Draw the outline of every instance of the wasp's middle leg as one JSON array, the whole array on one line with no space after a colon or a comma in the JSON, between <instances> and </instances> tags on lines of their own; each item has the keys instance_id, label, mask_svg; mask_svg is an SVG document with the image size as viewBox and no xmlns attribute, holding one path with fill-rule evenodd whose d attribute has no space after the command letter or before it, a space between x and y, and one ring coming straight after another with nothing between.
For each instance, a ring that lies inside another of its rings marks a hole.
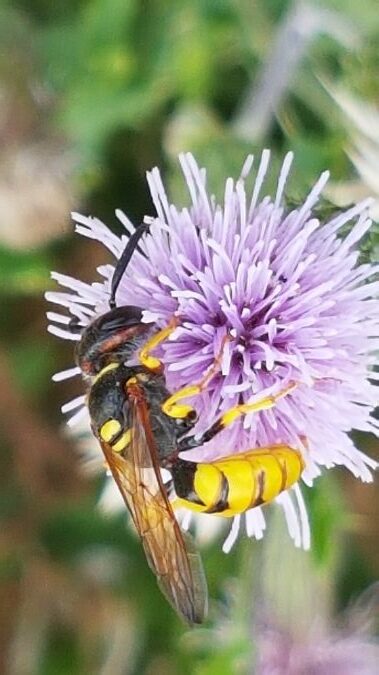
<instances>
[{"instance_id":1,"label":"wasp's middle leg","mask_svg":"<svg viewBox=\"0 0 379 675\"><path fill-rule=\"evenodd\" d=\"M188 404L180 404L179 402L186 398L197 395L204 391L214 376L221 369L221 363L225 345L231 338L227 335L222 339L221 347L219 352L201 380L196 384L183 387L166 399L162 405L162 411L170 417L182 419L194 414L194 408Z\"/></svg>"}]
</instances>

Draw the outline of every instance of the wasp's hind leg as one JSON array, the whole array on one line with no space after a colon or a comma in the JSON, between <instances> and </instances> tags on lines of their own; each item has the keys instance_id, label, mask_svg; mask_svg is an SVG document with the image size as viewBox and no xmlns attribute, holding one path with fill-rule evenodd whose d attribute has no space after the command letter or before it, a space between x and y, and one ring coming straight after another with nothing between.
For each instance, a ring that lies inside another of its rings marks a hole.
<instances>
[{"instance_id":1,"label":"wasp's hind leg","mask_svg":"<svg viewBox=\"0 0 379 675\"><path fill-rule=\"evenodd\" d=\"M291 393L297 387L297 383L292 382L285 388L281 390L276 394L264 398L259 401L252 403L240 404L231 408L221 415L200 437L188 436L180 440L178 446L178 452L180 452L200 446L214 438L217 434L236 420L241 417L249 413L262 411L274 407L279 399Z\"/></svg>"}]
</instances>

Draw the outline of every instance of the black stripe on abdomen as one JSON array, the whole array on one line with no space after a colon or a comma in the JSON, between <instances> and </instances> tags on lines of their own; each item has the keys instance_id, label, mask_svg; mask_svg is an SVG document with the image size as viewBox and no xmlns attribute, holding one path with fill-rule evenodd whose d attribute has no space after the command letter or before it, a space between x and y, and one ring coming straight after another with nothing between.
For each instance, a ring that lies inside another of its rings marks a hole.
<instances>
[{"instance_id":1,"label":"black stripe on abdomen","mask_svg":"<svg viewBox=\"0 0 379 675\"><path fill-rule=\"evenodd\" d=\"M258 493L256 498L252 500L252 502L250 508L261 505L265 503L263 496L265 486L265 482L266 478L265 472L262 468L259 472L259 473L257 477L258 489Z\"/></svg>"},{"instance_id":2,"label":"black stripe on abdomen","mask_svg":"<svg viewBox=\"0 0 379 675\"><path fill-rule=\"evenodd\" d=\"M194 489L194 480L198 464L194 462L189 461L178 459L172 468L172 475L175 491L178 497L198 505L205 506L204 502L198 496Z\"/></svg>"},{"instance_id":3,"label":"black stripe on abdomen","mask_svg":"<svg viewBox=\"0 0 379 675\"><path fill-rule=\"evenodd\" d=\"M216 504L213 505L206 509L205 512L210 514L215 513L219 513L229 509L228 497L229 495L229 484L227 479L224 473L220 471L222 478L221 488L219 498Z\"/></svg>"}]
</instances>

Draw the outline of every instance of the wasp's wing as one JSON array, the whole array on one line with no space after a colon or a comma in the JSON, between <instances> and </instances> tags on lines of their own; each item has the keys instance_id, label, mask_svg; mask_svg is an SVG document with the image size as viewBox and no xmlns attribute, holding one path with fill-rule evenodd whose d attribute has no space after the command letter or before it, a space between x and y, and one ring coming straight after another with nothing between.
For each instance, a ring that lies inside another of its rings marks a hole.
<instances>
[{"instance_id":1,"label":"wasp's wing","mask_svg":"<svg viewBox=\"0 0 379 675\"><path fill-rule=\"evenodd\" d=\"M190 536L182 532L177 522L162 482L155 443L150 427L149 415L145 402L141 397L128 392L128 397L131 411L130 424L132 439L125 458L115 453L107 443L101 444L110 469L133 519L137 531L141 538L149 565L157 577L160 588L176 611L189 623L202 623L206 613L207 597L206 582L200 558L194 547Z\"/></svg>"}]
</instances>

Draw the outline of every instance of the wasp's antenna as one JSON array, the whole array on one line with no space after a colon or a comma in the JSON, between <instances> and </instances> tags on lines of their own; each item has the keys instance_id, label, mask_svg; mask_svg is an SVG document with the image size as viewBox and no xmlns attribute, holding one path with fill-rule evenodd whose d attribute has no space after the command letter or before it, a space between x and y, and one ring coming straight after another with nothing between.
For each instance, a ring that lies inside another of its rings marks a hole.
<instances>
[{"instance_id":1,"label":"wasp's antenna","mask_svg":"<svg viewBox=\"0 0 379 675\"><path fill-rule=\"evenodd\" d=\"M121 256L118 261L112 278L111 287L111 294L109 302L110 309L114 309L116 306L115 296L122 277L133 254L138 245L139 240L143 235L149 229L150 225L146 223L142 223L133 233L130 237Z\"/></svg>"}]
</instances>

